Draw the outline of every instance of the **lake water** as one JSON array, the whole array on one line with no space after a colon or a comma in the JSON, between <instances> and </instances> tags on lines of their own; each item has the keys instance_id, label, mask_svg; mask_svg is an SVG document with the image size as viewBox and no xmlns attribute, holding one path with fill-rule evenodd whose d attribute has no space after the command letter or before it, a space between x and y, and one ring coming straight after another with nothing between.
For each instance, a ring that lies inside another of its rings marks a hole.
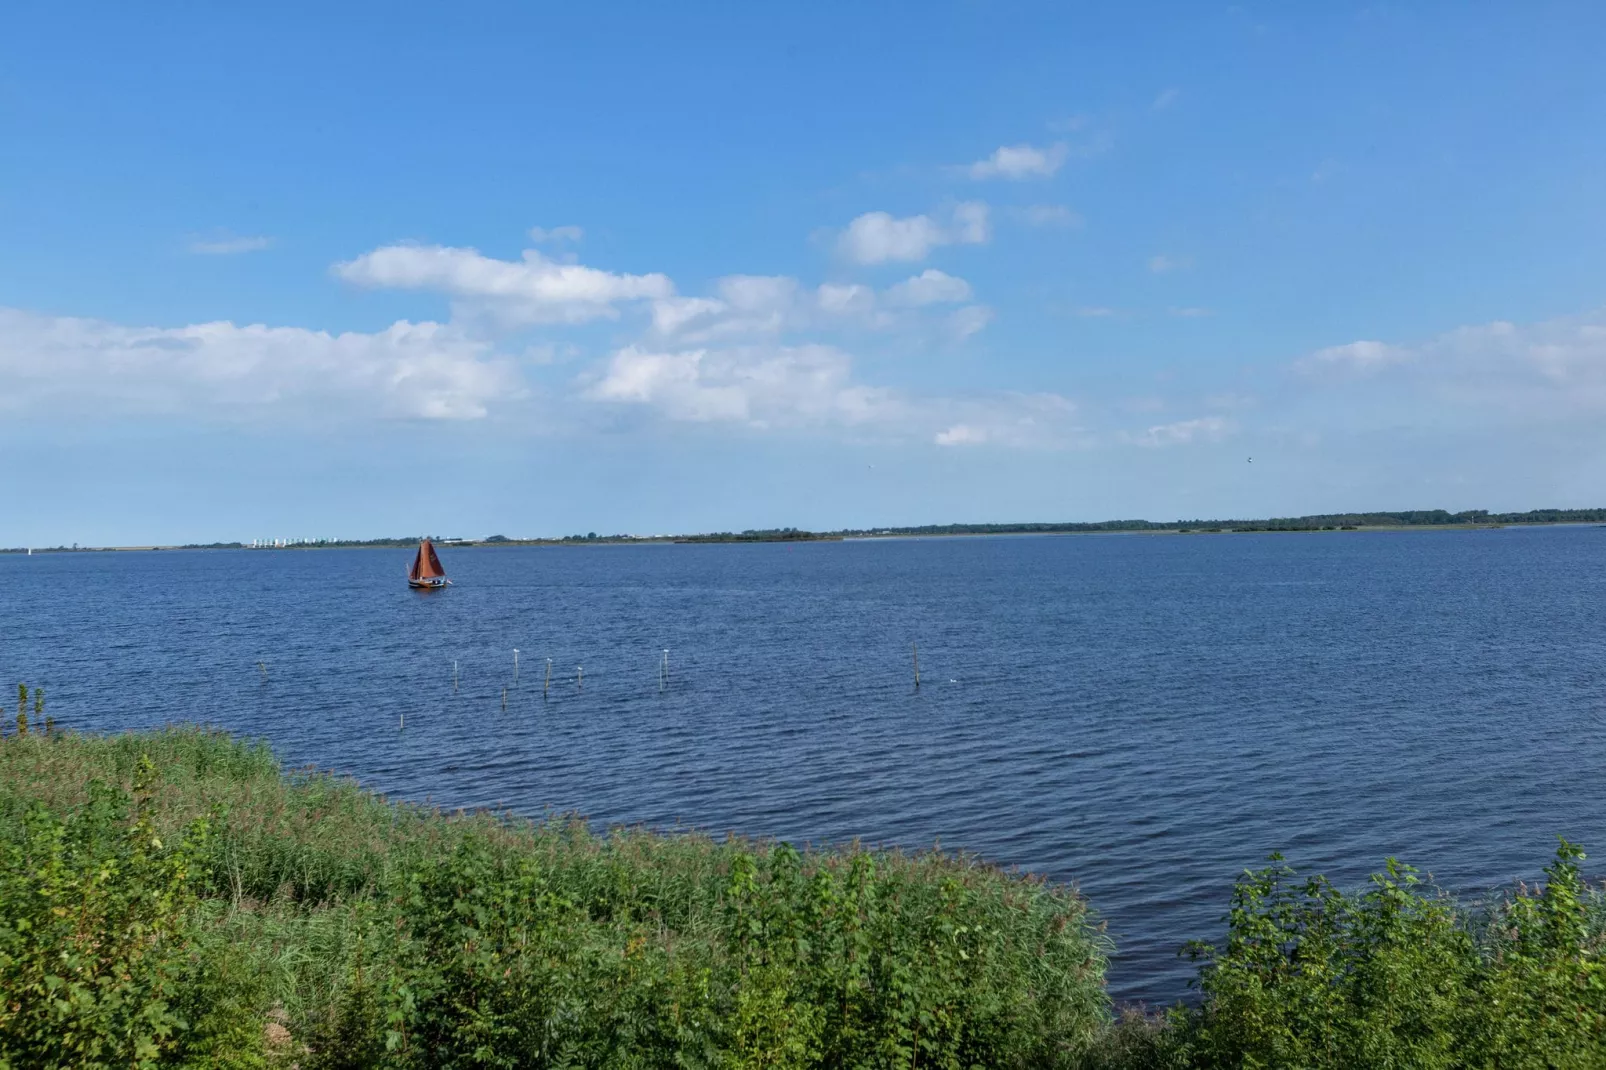
<instances>
[{"instance_id":1,"label":"lake water","mask_svg":"<svg viewBox=\"0 0 1606 1070\"><path fill-rule=\"evenodd\" d=\"M1185 939L1217 936L1234 876L1278 848L1296 864L1354 883L1395 854L1463 891L1537 875L1560 834L1606 852L1606 527L1453 532L952 538L779 545L661 545L443 550L455 587L432 595L404 587L411 551L91 553L0 557L0 680L45 684L50 711L67 726L109 730L196 719L269 739L285 761L346 771L381 792L444 804L580 811L601 822L694 827L815 842L849 840L962 849L1078 885L1107 920L1117 946L1110 985L1117 998L1165 1002L1184 996L1191 970L1175 953ZM918 643L922 687L912 687L911 643Z\"/></svg>"}]
</instances>

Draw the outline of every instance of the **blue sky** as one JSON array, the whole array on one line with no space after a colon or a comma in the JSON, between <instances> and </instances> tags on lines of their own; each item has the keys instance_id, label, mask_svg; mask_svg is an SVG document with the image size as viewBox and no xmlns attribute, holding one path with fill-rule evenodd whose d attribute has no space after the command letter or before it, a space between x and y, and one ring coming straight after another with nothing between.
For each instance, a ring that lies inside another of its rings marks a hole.
<instances>
[{"instance_id":1,"label":"blue sky","mask_svg":"<svg viewBox=\"0 0 1606 1070\"><path fill-rule=\"evenodd\" d=\"M974 521L1282 515L1344 509L1606 505L1606 66L1597 61L1606 15L1598 5L860 5L364 6L12 5L0 38L0 545L434 533L527 535Z\"/></svg>"}]
</instances>

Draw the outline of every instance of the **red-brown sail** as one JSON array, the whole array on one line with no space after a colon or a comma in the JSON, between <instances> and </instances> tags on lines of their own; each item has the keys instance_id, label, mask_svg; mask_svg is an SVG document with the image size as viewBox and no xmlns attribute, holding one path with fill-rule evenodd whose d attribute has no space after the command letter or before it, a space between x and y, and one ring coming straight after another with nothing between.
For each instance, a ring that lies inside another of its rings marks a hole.
<instances>
[{"instance_id":1,"label":"red-brown sail","mask_svg":"<svg viewBox=\"0 0 1606 1070\"><path fill-rule=\"evenodd\" d=\"M409 573L409 580L415 582L436 580L445 578L445 572L430 540L425 538L420 544L417 555Z\"/></svg>"}]
</instances>

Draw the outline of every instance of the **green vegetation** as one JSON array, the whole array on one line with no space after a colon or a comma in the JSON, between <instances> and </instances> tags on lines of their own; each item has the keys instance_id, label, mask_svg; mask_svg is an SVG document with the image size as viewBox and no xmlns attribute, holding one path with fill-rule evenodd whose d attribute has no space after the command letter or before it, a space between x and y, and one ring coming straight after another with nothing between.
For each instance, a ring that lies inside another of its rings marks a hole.
<instances>
[{"instance_id":1,"label":"green vegetation","mask_svg":"<svg viewBox=\"0 0 1606 1070\"><path fill-rule=\"evenodd\" d=\"M600 837L574 821L533 823L390 804L331 776L283 774L267 749L195 729L105 738L32 732L0 742L0 1067L90 1066L343 1067L696 1066L1064 1066L1096 1037L1104 1018L1103 946L1080 898L1070 891L954 858L852 850L800 853L787 846L626 831Z\"/></svg>"},{"instance_id":2,"label":"green vegetation","mask_svg":"<svg viewBox=\"0 0 1606 1070\"><path fill-rule=\"evenodd\" d=\"M34 730L0 740L0 1070L42 1067L943 1067L1206 1067L1606 1067L1606 907L1579 874L1580 850L1564 841L1543 882L1470 910L1428 887L1394 861L1360 893L1297 877L1278 860L1237 882L1222 946L1192 945L1202 1000L1162 1016L1112 1015L1102 983L1106 947L1074 892L951 857L862 851L799 852L786 845L629 831L599 837L578 821L529 822L391 804L333 776L284 773L267 748L196 728L103 738Z\"/></svg>"},{"instance_id":3,"label":"green vegetation","mask_svg":"<svg viewBox=\"0 0 1606 1070\"><path fill-rule=\"evenodd\" d=\"M1038 534L1069 533L1186 531L1190 532L1354 530L1361 527L1384 528L1482 526L1606 522L1606 509L1542 509L1516 513L1492 513L1481 509L1453 513L1443 510L1325 514L1280 518L1225 520L1179 520L1171 522L1140 520L1115 520L1095 522L955 524L845 531L838 533L845 536L888 535Z\"/></svg>"},{"instance_id":4,"label":"green vegetation","mask_svg":"<svg viewBox=\"0 0 1606 1070\"><path fill-rule=\"evenodd\" d=\"M514 538L497 534L479 540L433 537L440 546L507 545L536 545L661 542L780 542L892 536L939 536L999 534L1063 534L1116 532L1179 532L1188 533L1350 531L1362 528L1491 527L1514 524L1606 523L1606 509L1539 509L1522 512L1493 513L1480 509L1452 513L1444 510L1326 514L1280 518L1231 520L1114 520L1090 522L961 523L812 532L794 528L764 529L684 535L573 534L557 538ZM412 548L423 536L409 536L354 540L291 541L288 545L255 547L236 542L144 547L131 549L227 549ZM78 551L78 544L34 549L35 553ZM0 548L0 553L26 553L25 548Z\"/></svg>"},{"instance_id":5,"label":"green vegetation","mask_svg":"<svg viewBox=\"0 0 1606 1070\"><path fill-rule=\"evenodd\" d=\"M777 529L748 529L739 533L725 532L679 537L674 541L685 543L730 542L768 542L829 541L842 539L843 535L818 533L788 527Z\"/></svg>"}]
</instances>

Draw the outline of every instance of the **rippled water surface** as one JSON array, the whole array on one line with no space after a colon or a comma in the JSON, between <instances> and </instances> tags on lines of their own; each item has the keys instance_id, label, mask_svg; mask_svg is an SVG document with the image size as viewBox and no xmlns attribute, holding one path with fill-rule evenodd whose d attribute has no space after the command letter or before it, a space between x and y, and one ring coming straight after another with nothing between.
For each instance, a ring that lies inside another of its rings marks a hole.
<instances>
[{"instance_id":1,"label":"rippled water surface","mask_svg":"<svg viewBox=\"0 0 1606 1070\"><path fill-rule=\"evenodd\" d=\"M1457 532L956 538L782 545L663 545L443 550L455 587L435 595L405 589L406 551L196 552L0 555L0 679L46 684L53 715L76 728L124 728L198 719L269 739L286 762L338 769L381 791L448 804L582 811L600 822L698 826L814 842L847 840L961 848L1079 885L1107 920L1118 949L1110 983L1118 998L1164 1001L1183 996L1190 971L1175 955L1185 939L1217 935L1234 875L1274 849L1343 881L1359 880L1389 854L1418 863L1452 889L1479 889L1539 871L1560 833L1606 852L1606 527ZM911 643L918 643L922 686L912 687ZM671 672L661 692L658 666L666 648Z\"/></svg>"}]
</instances>

